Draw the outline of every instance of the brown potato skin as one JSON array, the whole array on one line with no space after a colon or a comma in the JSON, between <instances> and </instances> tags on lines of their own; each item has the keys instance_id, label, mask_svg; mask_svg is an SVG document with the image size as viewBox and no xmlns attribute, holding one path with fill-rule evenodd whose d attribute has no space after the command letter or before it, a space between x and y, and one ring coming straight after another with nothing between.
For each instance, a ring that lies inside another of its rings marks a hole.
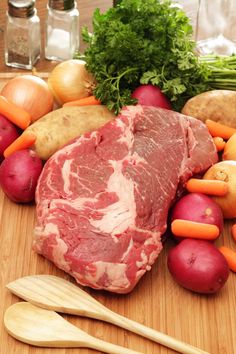
<instances>
[{"instance_id":1,"label":"brown potato skin","mask_svg":"<svg viewBox=\"0 0 236 354\"><path fill-rule=\"evenodd\" d=\"M36 134L36 143L32 148L42 160L46 160L71 140L83 134L97 129L105 124L115 118L115 115L106 108L106 106L100 105L95 105L91 106L75 106L59 108L47 114L35 122L26 129L23 134L30 132Z\"/></svg>"},{"instance_id":2,"label":"brown potato skin","mask_svg":"<svg viewBox=\"0 0 236 354\"><path fill-rule=\"evenodd\" d=\"M223 124L227 125L231 127L236 128L236 91L226 90L211 90L213 91L208 91L195 96L188 100L182 109L181 113L190 116L197 118L204 122L207 118Z\"/></svg>"}]
</instances>

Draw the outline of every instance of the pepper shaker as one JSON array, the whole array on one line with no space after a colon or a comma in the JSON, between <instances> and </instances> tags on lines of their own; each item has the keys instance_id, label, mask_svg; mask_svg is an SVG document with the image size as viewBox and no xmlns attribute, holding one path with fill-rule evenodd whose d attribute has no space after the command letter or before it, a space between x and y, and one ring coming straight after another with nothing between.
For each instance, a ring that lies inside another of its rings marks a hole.
<instances>
[{"instance_id":1,"label":"pepper shaker","mask_svg":"<svg viewBox=\"0 0 236 354\"><path fill-rule=\"evenodd\" d=\"M21 2L14 0L8 0L8 4L7 19L5 35L5 64L8 66L24 69L32 69L34 65L40 57L41 44L40 33L40 20L37 15L37 11L35 7L35 0L21 1Z\"/></svg>"},{"instance_id":2,"label":"pepper shaker","mask_svg":"<svg viewBox=\"0 0 236 354\"><path fill-rule=\"evenodd\" d=\"M75 53L79 47L79 12L77 8L77 4L75 0L49 0L47 7L48 13L46 23L45 46L45 55L46 59L53 60L61 61L71 59L73 58Z\"/></svg>"}]
</instances>

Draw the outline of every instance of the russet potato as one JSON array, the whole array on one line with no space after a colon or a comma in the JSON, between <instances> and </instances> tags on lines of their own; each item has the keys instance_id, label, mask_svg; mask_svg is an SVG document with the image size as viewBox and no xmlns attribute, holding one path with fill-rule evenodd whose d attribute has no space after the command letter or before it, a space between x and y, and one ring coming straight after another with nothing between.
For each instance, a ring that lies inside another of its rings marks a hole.
<instances>
[{"instance_id":1,"label":"russet potato","mask_svg":"<svg viewBox=\"0 0 236 354\"><path fill-rule=\"evenodd\" d=\"M223 124L236 128L236 91L226 90L211 90L213 91L208 91L195 96L188 100L180 113L197 118L204 122L207 118Z\"/></svg>"},{"instance_id":2,"label":"russet potato","mask_svg":"<svg viewBox=\"0 0 236 354\"><path fill-rule=\"evenodd\" d=\"M35 122L26 129L23 134L30 132L36 135L36 143L32 148L42 160L46 160L58 150L61 148L71 140L85 133L87 133L97 129L105 124L115 118L115 115L106 108L106 106L100 105L94 105L92 106L75 106L59 108L47 114Z\"/></svg>"}]
</instances>

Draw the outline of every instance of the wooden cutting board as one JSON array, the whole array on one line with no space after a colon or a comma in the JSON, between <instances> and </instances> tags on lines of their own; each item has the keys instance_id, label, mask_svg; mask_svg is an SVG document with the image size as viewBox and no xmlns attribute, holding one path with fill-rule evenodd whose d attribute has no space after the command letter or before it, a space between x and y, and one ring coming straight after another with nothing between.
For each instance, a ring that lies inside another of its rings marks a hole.
<instances>
[{"instance_id":1,"label":"wooden cutting board","mask_svg":"<svg viewBox=\"0 0 236 354\"><path fill-rule=\"evenodd\" d=\"M169 248L173 246L170 240L165 243L164 248L152 269L141 280L132 293L125 295L119 295L87 289L89 293L106 306L122 315L196 346L213 354L232 354L236 353L236 292L236 274L231 273L228 282L218 294L209 296L195 294L182 288L175 283L169 273L166 264L166 257ZM73 282L73 279L46 260L32 251L33 232L35 220L35 205L19 205L12 202L0 191L0 263L1 267L0 274L0 354L7 354L93 354L95 351L84 349L50 349L33 347L13 339L4 329L3 318L6 308L20 299L13 295L5 287L7 283L23 276L39 274L50 274L59 276ZM65 316L69 321L82 329L99 338L148 354L171 354L175 352L136 335L102 322L71 316ZM227 222L223 234L217 242L217 245L225 244L236 250L236 245L230 235L230 227L233 222ZM0 87L14 75L12 74L0 74ZM42 73L41 76L46 78L47 74Z\"/></svg>"}]
</instances>

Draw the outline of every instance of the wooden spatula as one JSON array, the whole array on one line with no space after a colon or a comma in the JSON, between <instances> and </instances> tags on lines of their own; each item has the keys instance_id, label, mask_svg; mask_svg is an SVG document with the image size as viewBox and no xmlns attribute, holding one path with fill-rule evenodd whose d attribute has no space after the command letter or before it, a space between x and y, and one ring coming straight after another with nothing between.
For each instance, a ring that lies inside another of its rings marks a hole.
<instances>
[{"instance_id":1,"label":"wooden spatula","mask_svg":"<svg viewBox=\"0 0 236 354\"><path fill-rule=\"evenodd\" d=\"M59 312L71 314L93 318L108 322L128 330L170 348L180 353L189 354L209 354L209 353L162 333L115 313L107 308L92 297L86 292L82 290L77 286L59 277L47 275L35 275L33 276L29 276L18 279L8 284L7 287L11 292L27 301L44 308Z\"/></svg>"},{"instance_id":2,"label":"wooden spatula","mask_svg":"<svg viewBox=\"0 0 236 354\"><path fill-rule=\"evenodd\" d=\"M46 310L26 302L18 302L7 309L4 316L4 324L9 334L21 341L33 345L43 347L78 347L89 348L112 354L141 354L141 353L116 345L103 341L92 336L74 326L64 319L54 311Z\"/></svg>"}]
</instances>

